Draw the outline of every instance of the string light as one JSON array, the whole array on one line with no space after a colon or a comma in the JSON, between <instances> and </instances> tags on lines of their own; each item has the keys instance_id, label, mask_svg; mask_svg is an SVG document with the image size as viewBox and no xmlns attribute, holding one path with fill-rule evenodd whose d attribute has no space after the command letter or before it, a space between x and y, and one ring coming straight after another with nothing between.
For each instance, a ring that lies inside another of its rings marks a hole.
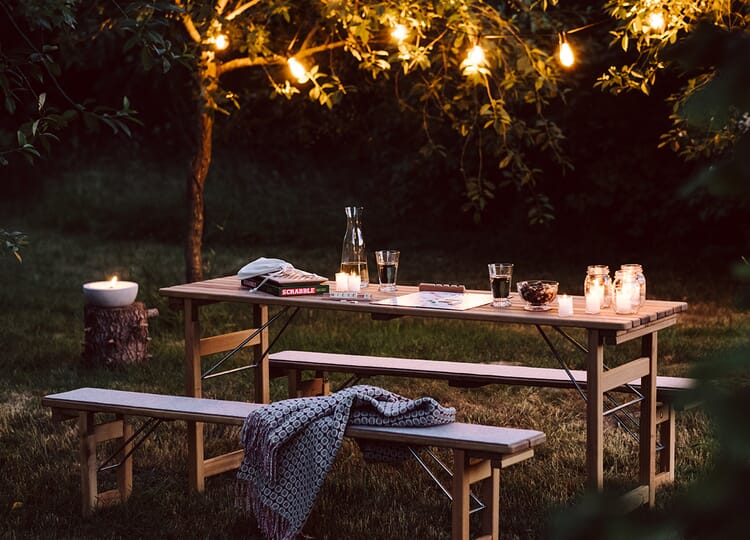
<instances>
[{"instance_id":1,"label":"string light","mask_svg":"<svg viewBox=\"0 0 750 540\"><path fill-rule=\"evenodd\" d=\"M473 75L481 72L482 70L487 64L485 53L482 47L477 44L468 51L466 59L462 62L461 67L463 71L464 75Z\"/></svg>"},{"instance_id":2,"label":"string light","mask_svg":"<svg viewBox=\"0 0 750 540\"><path fill-rule=\"evenodd\" d=\"M573 50L568 42L567 37L565 33L561 33L559 36L559 46L558 57L560 62L562 66L568 68L572 66L575 62L575 56Z\"/></svg>"},{"instance_id":3,"label":"string light","mask_svg":"<svg viewBox=\"0 0 750 540\"><path fill-rule=\"evenodd\" d=\"M406 27L402 24L396 24L393 29L391 33L391 37L399 43L403 42L408 36L408 31Z\"/></svg>"},{"instance_id":4,"label":"string light","mask_svg":"<svg viewBox=\"0 0 750 540\"><path fill-rule=\"evenodd\" d=\"M294 78L301 84L303 84L308 81L308 75L306 70L302 64L293 57L287 59L287 63Z\"/></svg>"},{"instance_id":5,"label":"string light","mask_svg":"<svg viewBox=\"0 0 750 540\"><path fill-rule=\"evenodd\" d=\"M645 28L646 31L650 30L656 32L662 32L664 29L666 24L663 12L659 11L654 11L649 14L648 19L648 28Z\"/></svg>"},{"instance_id":6,"label":"string light","mask_svg":"<svg viewBox=\"0 0 750 540\"><path fill-rule=\"evenodd\" d=\"M229 45L229 40L227 36L223 34L220 34L215 37L213 41L214 45L217 50L225 50Z\"/></svg>"}]
</instances>

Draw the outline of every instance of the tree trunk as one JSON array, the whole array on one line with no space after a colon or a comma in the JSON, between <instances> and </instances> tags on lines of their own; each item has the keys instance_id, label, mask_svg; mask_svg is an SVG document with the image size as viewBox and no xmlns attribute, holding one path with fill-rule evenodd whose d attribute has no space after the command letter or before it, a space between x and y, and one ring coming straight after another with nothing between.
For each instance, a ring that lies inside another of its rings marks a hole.
<instances>
[{"instance_id":1,"label":"tree trunk","mask_svg":"<svg viewBox=\"0 0 750 540\"><path fill-rule=\"evenodd\" d=\"M195 149L187 182L188 216L188 225L185 248L186 282L199 281L203 279L202 250L202 240L204 228L204 191L207 174L210 166L212 149L213 111L210 106L210 95L215 85L216 65L210 57L204 56L198 76L200 86L201 96L196 127L196 138Z\"/></svg>"},{"instance_id":2,"label":"tree trunk","mask_svg":"<svg viewBox=\"0 0 750 540\"><path fill-rule=\"evenodd\" d=\"M148 350L149 337L148 318L158 315L158 310L154 309L147 310L142 302L136 302L127 306L114 308L89 305L84 306L84 337L83 364L88 367L117 367L141 363L150 357Z\"/></svg>"}]
</instances>

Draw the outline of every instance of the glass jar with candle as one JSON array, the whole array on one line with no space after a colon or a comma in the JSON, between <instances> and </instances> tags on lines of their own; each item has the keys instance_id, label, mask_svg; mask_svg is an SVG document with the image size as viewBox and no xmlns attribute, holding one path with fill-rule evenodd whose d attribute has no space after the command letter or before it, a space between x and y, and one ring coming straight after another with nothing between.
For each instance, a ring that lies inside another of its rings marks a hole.
<instances>
[{"instance_id":1,"label":"glass jar with candle","mask_svg":"<svg viewBox=\"0 0 750 540\"><path fill-rule=\"evenodd\" d=\"M637 313L640 307L640 285L634 272L623 270L619 270L615 272L615 278L613 284L613 299L612 303L615 313L620 314L632 314Z\"/></svg>"},{"instance_id":2,"label":"glass jar with candle","mask_svg":"<svg viewBox=\"0 0 750 540\"><path fill-rule=\"evenodd\" d=\"M584 294L586 302L586 313L599 313L601 309L609 306L611 302L612 288L611 279L609 273L609 269L607 265L590 265L587 269L587 274L584 283Z\"/></svg>"},{"instance_id":3,"label":"glass jar with candle","mask_svg":"<svg viewBox=\"0 0 750 540\"><path fill-rule=\"evenodd\" d=\"M636 277L636 279L639 285L639 294L638 299L639 307L643 306L646 298L646 279L641 264L624 264L620 266L620 270L633 273Z\"/></svg>"},{"instance_id":4,"label":"glass jar with candle","mask_svg":"<svg viewBox=\"0 0 750 540\"><path fill-rule=\"evenodd\" d=\"M361 223L363 208L359 207L345 207L345 212L347 220L347 227L343 242L341 260L341 272L351 275L360 276L360 281L359 286L363 288L367 287L369 283L369 276L367 262L367 257Z\"/></svg>"}]
</instances>

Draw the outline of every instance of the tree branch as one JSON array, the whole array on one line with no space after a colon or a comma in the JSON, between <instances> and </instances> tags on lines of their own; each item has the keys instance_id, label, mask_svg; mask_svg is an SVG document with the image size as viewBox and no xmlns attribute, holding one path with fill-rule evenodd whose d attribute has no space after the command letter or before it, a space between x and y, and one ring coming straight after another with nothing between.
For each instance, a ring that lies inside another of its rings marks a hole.
<instances>
[{"instance_id":1,"label":"tree branch","mask_svg":"<svg viewBox=\"0 0 750 540\"><path fill-rule=\"evenodd\" d=\"M271 57L243 58L239 58L228 61L218 66L217 73L217 77L227 72L243 68L270 65L278 65L286 63L287 58L280 55L275 55ZM338 41L298 51L294 56L297 58L305 58L324 51L340 48L346 45L347 41Z\"/></svg>"},{"instance_id":2,"label":"tree branch","mask_svg":"<svg viewBox=\"0 0 750 540\"><path fill-rule=\"evenodd\" d=\"M320 27L319 25L315 25L310 31L306 37L305 38L300 48L301 50L305 50L309 45L315 34L316 34Z\"/></svg>"},{"instance_id":3,"label":"tree branch","mask_svg":"<svg viewBox=\"0 0 750 540\"><path fill-rule=\"evenodd\" d=\"M226 18L228 20L232 20L246 10L258 4L262 0L253 0L241 5L234 9Z\"/></svg>"},{"instance_id":4,"label":"tree branch","mask_svg":"<svg viewBox=\"0 0 750 540\"><path fill-rule=\"evenodd\" d=\"M218 2L215 10L218 15L221 15L224 11L228 2L228 0L219 0Z\"/></svg>"},{"instance_id":5,"label":"tree branch","mask_svg":"<svg viewBox=\"0 0 750 540\"><path fill-rule=\"evenodd\" d=\"M223 63L217 67L217 76L219 77L226 72L233 71L238 69L261 66L283 64L286 62L286 58L279 55L275 55L271 57L257 57L253 59L248 57L238 58Z\"/></svg>"},{"instance_id":6,"label":"tree branch","mask_svg":"<svg viewBox=\"0 0 750 540\"><path fill-rule=\"evenodd\" d=\"M43 59L41 62L45 69L51 81L63 98L72 106L78 110L82 110L82 106L74 101L64 90L53 73L48 64L47 60L44 60L45 56L22 30L19 26L14 18L10 8L3 3L2 7L12 25L24 41L39 57ZM27 81L27 88L32 91L38 100L38 95ZM23 79L26 79L25 74Z\"/></svg>"},{"instance_id":7,"label":"tree branch","mask_svg":"<svg viewBox=\"0 0 750 540\"><path fill-rule=\"evenodd\" d=\"M202 40L201 36L194 24L191 18L181 0L177 0L175 4L182 9L182 14L181 18L184 26L191 39L196 43L200 44Z\"/></svg>"}]
</instances>

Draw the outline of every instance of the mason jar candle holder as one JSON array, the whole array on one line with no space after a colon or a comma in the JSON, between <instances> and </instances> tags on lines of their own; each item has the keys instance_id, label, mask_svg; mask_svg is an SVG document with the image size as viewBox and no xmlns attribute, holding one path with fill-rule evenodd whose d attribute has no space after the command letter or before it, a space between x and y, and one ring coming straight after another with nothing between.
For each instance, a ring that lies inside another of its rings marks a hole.
<instances>
[{"instance_id":1,"label":"mason jar candle holder","mask_svg":"<svg viewBox=\"0 0 750 540\"><path fill-rule=\"evenodd\" d=\"M587 274L584 283L585 311L590 314L595 314L600 312L602 308L609 307L611 302L612 288L611 280L609 274L609 269L607 265L590 265L587 269Z\"/></svg>"},{"instance_id":2,"label":"mason jar candle holder","mask_svg":"<svg viewBox=\"0 0 750 540\"><path fill-rule=\"evenodd\" d=\"M623 270L619 270L615 272L615 277L613 285L613 299L612 306L616 314L632 314L637 313L640 307L640 285L634 273Z\"/></svg>"},{"instance_id":3,"label":"mason jar candle holder","mask_svg":"<svg viewBox=\"0 0 750 540\"><path fill-rule=\"evenodd\" d=\"M646 279L641 264L622 264L619 269L634 274L639 286L639 294L637 299L640 307L642 307L646 299Z\"/></svg>"}]
</instances>

